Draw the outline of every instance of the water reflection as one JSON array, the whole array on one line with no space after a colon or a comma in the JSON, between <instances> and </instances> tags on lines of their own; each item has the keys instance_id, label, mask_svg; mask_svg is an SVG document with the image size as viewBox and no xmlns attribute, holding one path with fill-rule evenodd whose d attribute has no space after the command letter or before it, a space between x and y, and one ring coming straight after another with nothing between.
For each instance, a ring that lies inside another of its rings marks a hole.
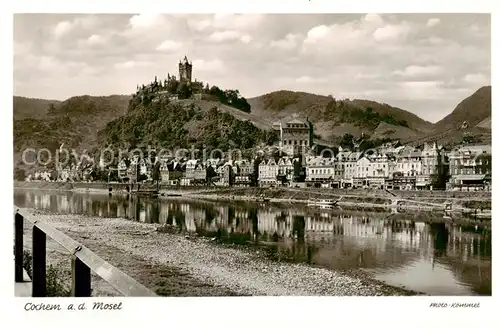
<instances>
[{"instance_id":1,"label":"water reflection","mask_svg":"<svg viewBox=\"0 0 500 329\"><path fill-rule=\"evenodd\" d=\"M302 206L282 205L263 205L243 203L223 203L152 199L124 196L93 195L51 192L15 191L15 205L49 210L59 213L73 213L104 217L120 217L147 223L176 225L180 230L194 232L206 236L215 236L226 242L245 244L250 243L265 246L273 251L277 258L297 261L333 269L344 269L361 268L372 273L378 278L389 283L432 294L447 295L491 295L491 233L473 228L457 226L440 223L425 224L418 221L418 216L440 216L427 213L397 215L387 212L335 211L319 211Z\"/></svg>"}]
</instances>

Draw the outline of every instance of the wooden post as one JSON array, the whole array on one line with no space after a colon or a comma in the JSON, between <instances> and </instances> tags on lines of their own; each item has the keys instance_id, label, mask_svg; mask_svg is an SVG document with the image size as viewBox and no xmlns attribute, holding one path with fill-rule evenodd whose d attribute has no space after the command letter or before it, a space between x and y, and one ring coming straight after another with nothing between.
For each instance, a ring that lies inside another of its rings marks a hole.
<instances>
[{"instance_id":1,"label":"wooden post","mask_svg":"<svg viewBox=\"0 0 500 329\"><path fill-rule=\"evenodd\" d=\"M73 255L71 260L72 270L72 289L71 293L72 297L91 297L91 272L89 267L85 264L77 257Z\"/></svg>"},{"instance_id":2,"label":"wooden post","mask_svg":"<svg viewBox=\"0 0 500 329\"><path fill-rule=\"evenodd\" d=\"M46 297L46 234L40 229L35 225L33 228L33 241L32 245L33 261L33 265L32 290L32 297Z\"/></svg>"},{"instance_id":3,"label":"wooden post","mask_svg":"<svg viewBox=\"0 0 500 329\"><path fill-rule=\"evenodd\" d=\"M15 282L23 282L23 231L24 219L21 214L17 213L15 215L15 240L14 245L15 249L14 254L15 252Z\"/></svg>"}]
</instances>

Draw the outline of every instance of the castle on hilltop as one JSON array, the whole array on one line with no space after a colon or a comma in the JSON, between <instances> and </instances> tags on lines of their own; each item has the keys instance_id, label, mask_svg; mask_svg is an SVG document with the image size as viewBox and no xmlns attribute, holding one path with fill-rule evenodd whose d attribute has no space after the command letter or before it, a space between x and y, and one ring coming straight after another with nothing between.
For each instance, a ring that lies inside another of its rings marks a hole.
<instances>
[{"instance_id":1,"label":"castle on hilltop","mask_svg":"<svg viewBox=\"0 0 500 329\"><path fill-rule=\"evenodd\" d=\"M167 77L163 80L155 76L155 80L146 85L137 86L136 95L140 96L142 102L149 99L155 102L161 99L166 98L170 100L186 99L190 98L197 99L201 99L205 88L202 82L195 80L197 79L192 80L192 74L193 64L188 59L186 55L181 61L180 59L178 66L179 74L178 78L174 75L167 73Z\"/></svg>"},{"instance_id":2,"label":"castle on hilltop","mask_svg":"<svg viewBox=\"0 0 500 329\"><path fill-rule=\"evenodd\" d=\"M178 64L179 70L179 74L180 82L191 83L192 75L192 71L193 65L188 60L186 55L183 60L179 62L179 66Z\"/></svg>"},{"instance_id":3,"label":"castle on hilltop","mask_svg":"<svg viewBox=\"0 0 500 329\"><path fill-rule=\"evenodd\" d=\"M205 100L219 103L233 107L248 113L251 107L245 98L241 96L238 90L224 90L216 86L211 86L207 83L205 84L192 76L193 65L186 56L178 62L178 77L167 72L167 76L163 79L159 79L156 75L153 81L148 84L137 85L136 92L132 95L143 104L148 104L152 102L162 102L163 100L174 101L189 99L196 100Z\"/></svg>"}]
</instances>

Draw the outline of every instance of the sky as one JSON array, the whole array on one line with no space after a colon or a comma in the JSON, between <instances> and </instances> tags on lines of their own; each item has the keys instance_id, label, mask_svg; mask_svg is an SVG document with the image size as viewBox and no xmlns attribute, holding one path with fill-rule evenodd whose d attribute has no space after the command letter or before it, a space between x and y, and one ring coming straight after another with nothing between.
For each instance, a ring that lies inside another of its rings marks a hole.
<instances>
[{"instance_id":1,"label":"sky","mask_svg":"<svg viewBox=\"0 0 500 329\"><path fill-rule=\"evenodd\" d=\"M244 97L249 98L278 90L301 91L324 95L331 95L337 99L367 99L389 104L410 111L431 122L436 122L451 112L460 101L485 85L491 85L491 31L489 14L201 14L101 14L97 15L35 14L15 14L14 22L14 95L27 97L62 100L79 95L132 94L138 85L147 84L157 76L162 79L169 73L178 76L178 62L186 55L193 64L193 78L226 89L238 89Z\"/></svg>"}]
</instances>

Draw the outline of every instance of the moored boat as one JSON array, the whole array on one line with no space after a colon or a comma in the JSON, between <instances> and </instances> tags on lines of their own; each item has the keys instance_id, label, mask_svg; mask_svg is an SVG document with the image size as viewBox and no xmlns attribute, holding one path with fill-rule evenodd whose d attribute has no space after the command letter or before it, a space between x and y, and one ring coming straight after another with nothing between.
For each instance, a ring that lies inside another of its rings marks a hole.
<instances>
[{"instance_id":1,"label":"moored boat","mask_svg":"<svg viewBox=\"0 0 500 329\"><path fill-rule=\"evenodd\" d=\"M308 202L308 206L312 206L327 207L332 207L337 205L337 201L333 200L325 199L316 200L314 199L310 199Z\"/></svg>"}]
</instances>

